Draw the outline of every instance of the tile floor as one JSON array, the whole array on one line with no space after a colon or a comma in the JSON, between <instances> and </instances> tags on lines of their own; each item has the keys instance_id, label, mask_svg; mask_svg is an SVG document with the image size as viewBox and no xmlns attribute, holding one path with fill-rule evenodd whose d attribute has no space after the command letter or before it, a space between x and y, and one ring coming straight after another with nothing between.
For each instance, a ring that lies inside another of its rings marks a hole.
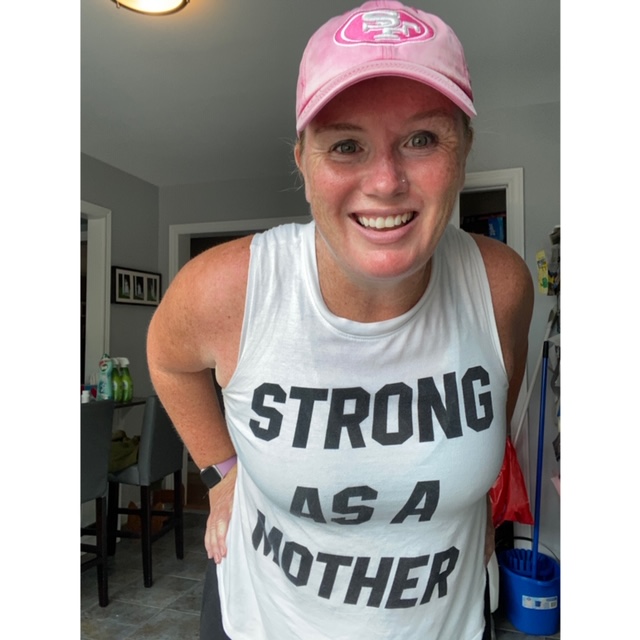
<instances>
[{"instance_id":1,"label":"tile floor","mask_svg":"<svg viewBox=\"0 0 640 640\"><path fill-rule=\"evenodd\" d=\"M97 586L96 569L91 569L81 574L81 640L199 640L199 615L206 557L202 541L206 517L205 512L185 512L185 556L183 560L175 559L173 532L155 542L153 546L153 565L154 585L148 589L143 586L140 549L138 540L124 540L119 543L116 555L109 560L109 592L110 604L104 608L99 607L97 600ZM497 640L546 640L540 636L529 636L518 632L498 610L494 618ZM551 637L559 640L560 633Z\"/></svg>"}]
</instances>

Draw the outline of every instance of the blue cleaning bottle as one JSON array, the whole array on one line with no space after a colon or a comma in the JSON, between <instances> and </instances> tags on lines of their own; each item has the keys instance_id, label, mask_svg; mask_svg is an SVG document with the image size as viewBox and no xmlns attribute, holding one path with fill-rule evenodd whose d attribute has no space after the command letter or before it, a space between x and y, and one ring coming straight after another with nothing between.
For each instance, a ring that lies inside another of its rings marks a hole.
<instances>
[{"instance_id":1,"label":"blue cleaning bottle","mask_svg":"<svg viewBox=\"0 0 640 640\"><path fill-rule=\"evenodd\" d=\"M113 365L113 361L106 352L99 361L99 373L97 393L97 400L108 400L113 399L113 385L112 381Z\"/></svg>"}]
</instances>

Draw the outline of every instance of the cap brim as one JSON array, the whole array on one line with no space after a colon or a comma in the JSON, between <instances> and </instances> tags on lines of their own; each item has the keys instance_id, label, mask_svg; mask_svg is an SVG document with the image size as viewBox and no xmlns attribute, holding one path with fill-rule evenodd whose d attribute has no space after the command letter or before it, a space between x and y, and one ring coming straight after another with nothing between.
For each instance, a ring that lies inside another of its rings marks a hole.
<instances>
[{"instance_id":1,"label":"cap brim","mask_svg":"<svg viewBox=\"0 0 640 640\"><path fill-rule=\"evenodd\" d=\"M325 105L329 103L333 98L347 88L363 80L383 76L400 76L420 82L433 88L444 95L470 117L477 115L472 99L455 83L449 78L430 69L408 62L396 60L384 60L367 63L351 69L347 72L336 77L325 84L307 103L298 115L296 129L298 133L302 132Z\"/></svg>"}]
</instances>

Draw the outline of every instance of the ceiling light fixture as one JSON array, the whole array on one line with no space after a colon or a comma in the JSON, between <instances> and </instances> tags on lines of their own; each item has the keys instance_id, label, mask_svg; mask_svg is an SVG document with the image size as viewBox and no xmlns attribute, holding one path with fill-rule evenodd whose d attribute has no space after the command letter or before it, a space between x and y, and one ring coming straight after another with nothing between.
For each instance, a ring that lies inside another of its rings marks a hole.
<instances>
[{"instance_id":1,"label":"ceiling light fixture","mask_svg":"<svg viewBox=\"0 0 640 640\"><path fill-rule=\"evenodd\" d=\"M191 0L112 0L118 8L122 7L140 13L151 15L166 15L178 12L188 4Z\"/></svg>"}]
</instances>

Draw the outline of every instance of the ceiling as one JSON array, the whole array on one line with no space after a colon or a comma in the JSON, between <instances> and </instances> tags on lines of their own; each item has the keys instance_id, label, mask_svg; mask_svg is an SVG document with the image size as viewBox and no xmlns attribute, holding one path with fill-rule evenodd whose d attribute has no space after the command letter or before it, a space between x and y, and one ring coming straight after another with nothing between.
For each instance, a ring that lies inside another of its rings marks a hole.
<instances>
[{"instance_id":1,"label":"ceiling","mask_svg":"<svg viewBox=\"0 0 640 640\"><path fill-rule=\"evenodd\" d=\"M160 187L250 177L282 176L292 171L291 147L294 137L294 105L298 64L307 39L322 22L359 4L359 0L192 0L184 11L170 16L152 17L117 8L111 0L82 0L81 9L81 152ZM478 114L493 108L559 101L560 61L560 3L556 0L411 0L407 3L437 14L452 26L463 43L472 78Z\"/></svg>"}]
</instances>

